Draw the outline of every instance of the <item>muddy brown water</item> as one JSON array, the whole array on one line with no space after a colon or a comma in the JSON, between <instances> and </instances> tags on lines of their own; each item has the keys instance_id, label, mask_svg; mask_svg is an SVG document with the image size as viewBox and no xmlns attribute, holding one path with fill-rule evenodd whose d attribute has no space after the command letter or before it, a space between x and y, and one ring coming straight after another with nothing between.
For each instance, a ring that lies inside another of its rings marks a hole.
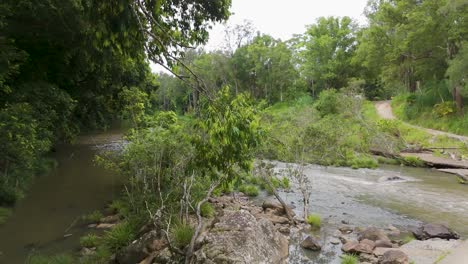
<instances>
[{"instance_id":1,"label":"muddy brown water","mask_svg":"<svg viewBox=\"0 0 468 264\"><path fill-rule=\"evenodd\" d=\"M82 216L95 210L101 210L113 199L119 195L122 184L122 179L94 164L93 160L97 152L103 147L108 148L119 144L121 136L120 131L110 131L105 133L95 134L80 137L75 144L58 146L56 152L52 155L58 162L58 167L46 175L38 177L28 192L26 197L18 202L15 207L12 215L4 225L0 226L0 264L16 264L25 263L30 254L52 254L77 249L79 245L79 237L86 232L86 227L82 225L73 225L76 220Z\"/></svg>"}]
</instances>

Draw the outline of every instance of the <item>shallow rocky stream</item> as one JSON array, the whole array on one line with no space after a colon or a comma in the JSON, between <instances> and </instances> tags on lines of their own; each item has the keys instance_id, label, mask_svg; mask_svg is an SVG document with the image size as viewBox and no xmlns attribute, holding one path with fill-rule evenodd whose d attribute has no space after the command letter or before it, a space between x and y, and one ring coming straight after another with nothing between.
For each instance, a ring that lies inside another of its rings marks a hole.
<instances>
[{"instance_id":1,"label":"shallow rocky stream","mask_svg":"<svg viewBox=\"0 0 468 264\"><path fill-rule=\"evenodd\" d=\"M445 224L461 234L462 238L466 238L468 234L468 191L466 186L459 184L455 176L434 171L430 169L393 166L384 166L376 170L327 167L308 165L304 172L312 181L313 190L311 195L309 213L319 213L322 217L322 229L316 234L323 247L320 253L303 250L299 244L305 236L292 238L290 245L290 252L289 263L316 263L340 263L341 244L335 245L331 244L332 234L345 223L355 227L361 227L374 226L380 228L385 228L391 225L404 230L419 225L423 222L439 223ZM301 215L302 197L296 192L282 192L285 202L296 205L296 214ZM274 162L276 172L281 175L287 167L296 165ZM396 176L402 180L387 180Z\"/></svg>"},{"instance_id":2,"label":"shallow rocky stream","mask_svg":"<svg viewBox=\"0 0 468 264\"><path fill-rule=\"evenodd\" d=\"M422 221L446 224L464 237L468 237L468 193L467 186L459 185L455 176L421 168L411 168L395 166L384 166L376 170L324 167L311 165L306 168L305 173L312 181L313 188L310 203L310 212L322 215L322 227L318 234L323 250L319 253L305 252L299 245L301 237L291 238L289 263L335 263L339 263L340 245L334 245L328 242L338 227L343 226L342 220L352 226L366 227L371 225L382 228L392 225L399 228L418 226ZM24 263L27 256L34 252L53 253L74 250L79 247L79 237L87 230L82 227L74 227L73 223L81 216L94 210L101 209L119 194L122 180L94 164L93 158L99 148L115 147L119 143L120 132L112 132L81 137L75 145L60 146L54 156L59 161L59 166L47 175L38 178L25 199L21 200L14 209L14 213L7 223L0 227L0 263ZM293 191L280 193L288 203L296 204L296 214L301 215L301 196ZM274 162L276 172L281 174L290 164ZM388 181L387 178L397 176L403 180ZM260 203L263 197L255 199ZM67 234L73 234L67 238L63 236Z\"/></svg>"}]
</instances>

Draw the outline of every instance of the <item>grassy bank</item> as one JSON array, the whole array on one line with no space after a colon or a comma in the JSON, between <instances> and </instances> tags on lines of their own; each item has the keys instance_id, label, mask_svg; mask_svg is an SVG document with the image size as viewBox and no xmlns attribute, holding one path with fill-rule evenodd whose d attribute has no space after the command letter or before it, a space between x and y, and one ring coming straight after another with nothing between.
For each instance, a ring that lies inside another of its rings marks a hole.
<instances>
[{"instance_id":1,"label":"grassy bank","mask_svg":"<svg viewBox=\"0 0 468 264\"><path fill-rule=\"evenodd\" d=\"M415 125L428 128L454 133L455 134L468 136L468 110L466 107L463 115L457 114L454 103L451 101L445 101L432 104L425 104L422 100L421 96L415 95L401 94L401 95L394 97L392 101L392 106L394 114L400 119Z\"/></svg>"}]
</instances>

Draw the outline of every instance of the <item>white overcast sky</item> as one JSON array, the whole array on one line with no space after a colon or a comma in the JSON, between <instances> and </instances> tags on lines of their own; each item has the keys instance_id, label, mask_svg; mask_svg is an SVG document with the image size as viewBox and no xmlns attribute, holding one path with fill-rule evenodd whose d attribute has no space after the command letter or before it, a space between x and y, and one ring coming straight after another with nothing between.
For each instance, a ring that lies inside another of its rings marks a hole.
<instances>
[{"instance_id":1,"label":"white overcast sky","mask_svg":"<svg viewBox=\"0 0 468 264\"><path fill-rule=\"evenodd\" d=\"M262 33L268 34L276 38L280 38L285 41L290 38L295 34L305 33L305 26L312 24L321 16L348 16L355 19L361 24L365 24L365 19L363 12L368 0L232 0L232 5L231 10L232 14L227 23L231 25L242 24L244 20L249 20L253 23L254 27ZM210 33L210 39L207 45L207 50L216 49L222 45L224 38L223 25L220 24L213 27ZM162 68L152 65L153 70L160 71Z\"/></svg>"}]
</instances>

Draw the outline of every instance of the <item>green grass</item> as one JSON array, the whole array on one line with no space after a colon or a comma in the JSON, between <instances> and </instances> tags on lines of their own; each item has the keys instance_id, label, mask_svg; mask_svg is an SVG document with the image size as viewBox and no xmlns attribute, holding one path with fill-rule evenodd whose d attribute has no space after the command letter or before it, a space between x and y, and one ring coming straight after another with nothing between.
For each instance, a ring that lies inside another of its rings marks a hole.
<instances>
[{"instance_id":1,"label":"green grass","mask_svg":"<svg viewBox=\"0 0 468 264\"><path fill-rule=\"evenodd\" d=\"M258 186L253 185L245 184L239 187L239 191L242 192L247 195L252 197L257 196L259 195L259 191L257 187Z\"/></svg>"},{"instance_id":2,"label":"green grass","mask_svg":"<svg viewBox=\"0 0 468 264\"><path fill-rule=\"evenodd\" d=\"M320 215L314 214L309 214L306 219L306 222L313 227L318 228L321 226L321 219Z\"/></svg>"},{"instance_id":3,"label":"green grass","mask_svg":"<svg viewBox=\"0 0 468 264\"><path fill-rule=\"evenodd\" d=\"M84 247L90 248L97 247L100 241L100 239L98 235L90 233L92 234L88 234L80 238L80 244L83 248Z\"/></svg>"},{"instance_id":4,"label":"green grass","mask_svg":"<svg viewBox=\"0 0 468 264\"><path fill-rule=\"evenodd\" d=\"M182 224L178 224L172 228L172 236L176 247L183 249L184 248L190 243L192 238L194 234L194 229L190 225Z\"/></svg>"},{"instance_id":5,"label":"green grass","mask_svg":"<svg viewBox=\"0 0 468 264\"><path fill-rule=\"evenodd\" d=\"M9 217L11 216L12 212L12 210L8 208L0 207L0 225L6 222Z\"/></svg>"},{"instance_id":6,"label":"green grass","mask_svg":"<svg viewBox=\"0 0 468 264\"><path fill-rule=\"evenodd\" d=\"M443 117L438 116L434 112L435 107L430 106L426 106L416 103L412 105L408 105L407 100L408 94L403 94L393 98L392 103L392 107L395 115L400 119L408 122L412 124L424 127L468 136L468 109L465 107L465 115L461 116L454 113Z\"/></svg>"},{"instance_id":7,"label":"green grass","mask_svg":"<svg viewBox=\"0 0 468 264\"><path fill-rule=\"evenodd\" d=\"M201 205L200 210L201 216L208 218L210 218L214 216L215 214L215 210L213 206L210 203L206 202Z\"/></svg>"},{"instance_id":8,"label":"green grass","mask_svg":"<svg viewBox=\"0 0 468 264\"><path fill-rule=\"evenodd\" d=\"M348 254L345 254L341 256L341 264L357 264L359 263L358 258L357 256Z\"/></svg>"},{"instance_id":9,"label":"green grass","mask_svg":"<svg viewBox=\"0 0 468 264\"><path fill-rule=\"evenodd\" d=\"M89 214L83 216L82 219L84 222L89 223L95 223L99 222L102 217L103 219L103 214L99 211L97 210Z\"/></svg>"},{"instance_id":10,"label":"green grass","mask_svg":"<svg viewBox=\"0 0 468 264\"><path fill-rule=\"evenodd\" d=\"M131 241L135 239L136 232L135 227L130 223L125 221L118 224L108 231L106 231L102 239L103 244L113 252L115 252L128 245Z\"/></svg>"}]
</instances>

